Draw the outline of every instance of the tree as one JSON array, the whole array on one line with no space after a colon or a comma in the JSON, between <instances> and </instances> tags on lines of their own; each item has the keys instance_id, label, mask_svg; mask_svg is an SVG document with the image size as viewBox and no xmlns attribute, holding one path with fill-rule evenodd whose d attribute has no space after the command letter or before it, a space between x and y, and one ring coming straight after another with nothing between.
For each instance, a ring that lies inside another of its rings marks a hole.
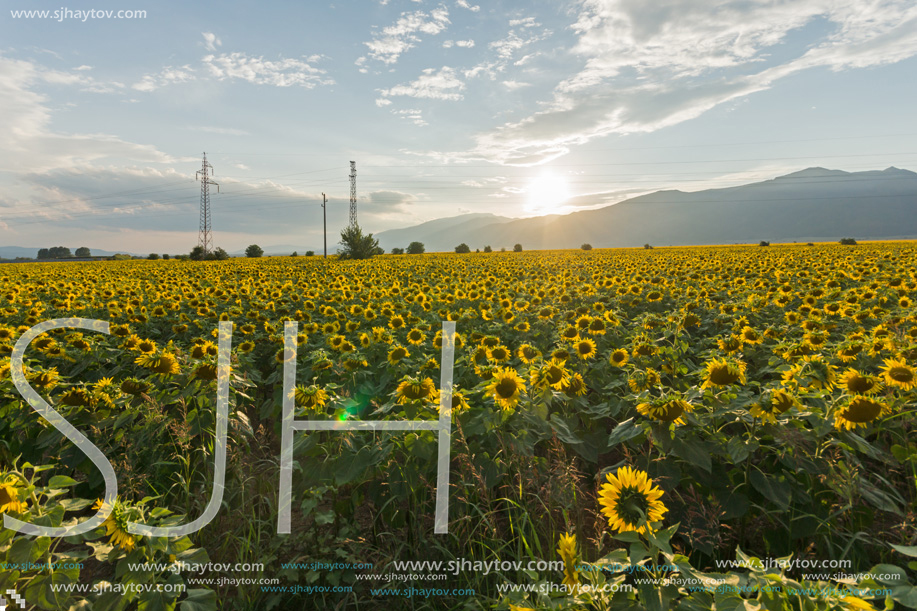
<instances>
[{"instance_id":1,"label":"tree","mask_svg":"<svg viewBox=\"0 0 917 611\"><path fill-rule=\"evenodd\" d=\"M647 249L651 249L654 247L648 243L646 243L645 245L644 243L644 248Z\"/></svg>"},{"instance_id":2,"label":"tree","mask_svg":"<svg viewBox=\"0 0 917 611\"><path fill-rule=\"evenodd\" d=\"M170 259L170 255L166 253L162 254L162 259L164 260L168 260Z\"/></svg>"},{"instance_id":3,"label":"tree","mask_svg":"<svg viewBox=\"0 0 917 611\"><path fill-rule=\"evenodd\" d=\"M223 248L217 247L214 251L209 258L217 260L226 260L230 258L230 256Z\"/></svg>"},{"instance_id":4,"label":"tree","mask_svg":"<svg viewBox=\"0 0 917 611\"><path fill-rule=\"evenodd\" d=\"M259 245L253 244L247 247L245 251L246 256L250 258L256 258L261 257L264 253L263 249Z\"/></svg>"},{"instance_id":5,"label":"tree","mask_svg":"<svg viewBox=\"0 0 917 611\"><path fill-rule=\"evenodd\" d=\"M377 239L373 238L373 234L364 235L359 225L351 225L341 232L341 239L340 244L344 247L338 251L338 259L367 259L378 253L380 249Z\"/></svg>"},{"instance_id":6,"label":"tree","mask_svg":"<svg viewBox=\"0 0 917 611\"><path fill-rule=\"evenodd\" d=\"M838 242L842 245L857 245L856 239L852 238L843 238Z\"/></svg>"},{"instance_id":7,"label":"tree","mask_svg":"<svg viewBox=\"0 0 917 611\"><path fill-rule=\"evenodd\" d=\"M314 251L309 250L305 252L305 256L309 257L314 256Z\"/></svg>"},{"instance_id":8,"label":"tree","mask_svg":"<svg viewBox=\"0 0 917 611\"><path fill-rule=\"evenodd\" d=\"M159 254L155 253L150 253L147 257L148 260L157 260L160 258Z\"/></svg>"},{"instance_id":9,"label":"tree","mask_svg":"<svg viewBox=\"0 0 917 611\"><path fill-rule=\"evenodd\" d=\"M425 251L425 245L418 241L414 241L409 244L406 250L407 254L423 254Z\"/></svg>"},{"instance_id":10,"label":"tree","mask_svg":"<svg viewBox=\"0 0 917 611\"><path fill-rule=\"evenodd\" d=\"M591 244L587 243L585 243L581 245L581 249L585 251L589 251L593 249L592 248Z\"/></svg>"},{"instance_id":11,"label":"tree","mask_svg":"<svg viewBox=\"0 0 917 611\"><path fill-rule=\"evenodd\" d=\"M298 256L298 252L296 251L295 251L289 256L293 257L297 257Z\"/></svg>"},{"instance_id":12,"label":"tree","mask_svg":"<svg viewBox=\"0 0 917 611\"><path fill-rule=\"evenodd\" d=\"M43 248L38 250L37 257L39 259L45 259L50 258L49 248Z\"/></svg>"},{"instance_id":13,"label":"tree","mask_svg":"<svg viewBox=\"0 0 917 611\"><path fill-rule=\"evenodd\" d=\"M204 260L206 254L203 245L197 245L190 251L189 258L196 261L199 260Z\"/></svg>"},{"instance_id":14,"label":"tree","mask_svg":"<svg viewBox=\"0 0 917 611\"><path fill-rule=\"evenodd\" d=\"M761 247L770 246L770 243L771 242L762 240L762 241L759 242L759 246Z\"/></svg>"},{"instance_id":15,"label":"tree","mask_svg":"<svg viewBox=\"0 0 917 611\"><path fill-rule=\"evenodd\" d=\"M514 245L513 250L515 252L521 252L524 250L523 249L522 245L517 243L517 244Z\"/></svg>"},{"instance_id":16,"label":"tree","mask_svg":"<svg viewBox=\"0 0 917 611\"><path fill-rule=\"evenodd\" d=\"M71 258L72 256L70 249L66 247L59 246L49 248L49 257L53 259Z\"/></svg>"},{"instance_id":17,"label":"tree","mask_svg":"<svg viewBox=\"0 0 917 611\"><path fill-rule=\"evenodd\" d=\"M484 253L489 253L493 252L492 246L486 245L483 250Z\"/></svg>"},{"instance_id":18,"label":"tree","mask_svg":"<svg viewBox=\"0 0 917 611\"><path fill-rule=\"evenodd\" d=\"M391 249L391 254L397 255L401 255L405 253L405 248L395 247Z\"/></svg>"},{"instance_id":19,"label":"tree","mask_svg":"<svg viewBox=\"0 0 917 611\"><path fill-rule=\"evenodd\" d=\"M88 247L80 247L76 249L75 254L76 257L91 257L91 252Z\"/></svg>"},{"instance_id":20,"label":"tree","mask_svg":"<svg viewBox=\"0 0 917 611\"><path fill-rule=\"evenodd\" d=\"M469 253L470 253L470 247L466 244L465 243L461 243L461 244L455 247L455 252L460 254Z\"/></svg>"}]
</instances>

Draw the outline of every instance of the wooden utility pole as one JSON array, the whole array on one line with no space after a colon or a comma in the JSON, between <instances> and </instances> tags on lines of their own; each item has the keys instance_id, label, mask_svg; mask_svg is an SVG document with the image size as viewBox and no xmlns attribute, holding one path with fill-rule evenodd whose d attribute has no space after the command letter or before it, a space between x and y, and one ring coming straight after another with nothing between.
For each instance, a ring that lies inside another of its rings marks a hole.
<instances>
[{"instance_id":1,"label":"wooden utility pole","mask_svg":"<svg viewBox=\"0 0 917 611\"><path fill-rule=\"evenodd\" d=\"M327 258L327 235L326 212L326 207L327 199L325 193L322 193L323 198L323 202L322 206L323 210L323 222L324 244L324 258Z\"/></svg>"}]
</instances>

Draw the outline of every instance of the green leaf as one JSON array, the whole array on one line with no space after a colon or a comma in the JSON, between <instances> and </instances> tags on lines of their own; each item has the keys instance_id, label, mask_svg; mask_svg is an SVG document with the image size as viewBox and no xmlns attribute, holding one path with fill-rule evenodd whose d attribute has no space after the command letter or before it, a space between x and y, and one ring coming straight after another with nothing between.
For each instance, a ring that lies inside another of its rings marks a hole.
<instances>
[{"instance_id":1,"label":"green leaf","mask_svg":"<svg viewBox=\"0 0 917 611\"><path fill-rule=\"evenodd\" d=\"M56 475L51 477L49 483L49 488L56 489L68 487L78 484L79 482L68 476Z\"/></svg>"},{"instance_id":2,"label":"green leaf","mask_svg":"<svg viewBox=\"0 0 917 611\"><path fill-rule=\"evenodd\" d=\"M791 489L789 483L785 481L784 475L768 477L756 469L751 471L749 479L752 487L768 500L772 502L785 511L789 506L791 498Z\"/></svg>"},{"instance_id":3,"label":"green leaf","mask_svg":"<svg viewBox=\"0 0 917 611\"><path fill-rule=\"evenodd\" d=\"M701 441L695 439L689 440L685 440L675 439L672 445L674 454L709 473L711 472L711 456L709 451Z\"/></svg>"},{"instance_id":4,"label":"green leaf","mask_svg":"<svg viewBox=\"0 0 917 611\"><path fill-rule=\"evenodd\" d=\"M10 563L19 565L26 564L30 562L33 548L36 540L24 537L14 541L8 553L7 560Z\"/></svg>"},{"instance_id":5,"label":"green leaf","mask_svg":"<svg viewBox=\"0 0 917 611\"><path fill-rule=\"evenodd\" d=\"M749 453L748 447L744 441L738 437L732 437L727 444L727 451L734 464L740 464L748 457Z\"/></svg>"},{"instance_id":6,"label":"green leaf","mask_svg":"<svg viewBox=\"0 0 917 611\"><path fill-rule=\"evenodd\" d=\"M917 557L917 546L903 546L894 544L890 544L894 549L903 554L913 557Z\"/></svg>"},{"instance_id":7,"label":"green leaf","mask_svg":"<svg viewBox=\"0 0 917 611\"><path fill-rule=\"evenodd\" d=\"M901 586L909 584L906 571L898 566L887 564L879 564L871 568L868 574L877 582L884 585L895 586Z\"/></svg>"},{"instance_id":8,"label":"green leaf","mask_svg":"<svg viewBox=\"0 0 917 611\"><path fill-rule=\"evenodd\" d=\"M217 609L216 594L213 590L205 589L192 589L187 591L187 598L179 604L180 611L212 611Z\"/></svg>"},{"instance_id":9,"label":"green leaf","mask_svg":"<svg viewBox=\"0 0 917 611\"><path fill-rule=\"evenodd\" d=\"M175 603L170 601L168 597L162 592L145 592L140 595L138 602L138 611L172 611L175 607Z\"/></svg>"},{"instance_id":10,"label":"green leaf","mask_svg":"<svg viewBox=\"0 0 917 611\"><path fill-rule=\"evenodd\" d=\"M635 424L634 418L630 418L616 426L609 436L607 442L607 449L611 449L617 445L635 437L641 434L642 430Z\"/></svg>"}]
</instances>

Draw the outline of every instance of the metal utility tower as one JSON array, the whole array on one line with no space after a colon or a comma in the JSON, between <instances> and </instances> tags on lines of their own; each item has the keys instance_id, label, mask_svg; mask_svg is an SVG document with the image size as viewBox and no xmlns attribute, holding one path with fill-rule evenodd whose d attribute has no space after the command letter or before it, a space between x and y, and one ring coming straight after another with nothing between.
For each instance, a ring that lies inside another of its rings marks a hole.
<instances>
[{"instance_id":1,"label":"metal utility tower","mask_svg":"<svg viewBox=\"0 0 917 611\"><path fill-rule=\"evenodd\" d=\"M322 207L323 209L323 218L324 252L324 258L327 258L327 230L326 213L326 209L327 199L325 193L322 193L323 199Z\"/></svg>"},{"instance_id":2,"label":"metal utility tower","mask_svg":"<svg viewBox=\"0 0 917 611\"><path fill-rule=\"evenodd\" d=\"M353 227L357 226L357 206L356 183L356 161L350 161L351 172L350 175L350 226Z\"/></svg>"},{"instance_id":3,"label":"metal utility tower","mask_svg":"<svg viewBox=\"0 0 917 611\"><path fill-rule=\"evenodd\" d=\"M213 166L208 163L205 151L203 155L202 169L196 172L196 179L201 180L201 201L200 214L199 245L203 247L205 253L210 253L213 246L210 217L209 185L215 185L219 193L219 185L215 181L211 180L210 176L213 172Z\"/></svg>"}]
</instances>

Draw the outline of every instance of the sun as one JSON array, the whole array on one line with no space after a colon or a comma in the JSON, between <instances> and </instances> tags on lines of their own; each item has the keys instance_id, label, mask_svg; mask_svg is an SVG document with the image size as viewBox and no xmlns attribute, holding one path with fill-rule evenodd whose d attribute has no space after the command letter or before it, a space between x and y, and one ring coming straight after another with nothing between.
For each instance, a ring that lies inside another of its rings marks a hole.
<instances>
[{"instance_id":1,"label":"sun","mask_svg":"<svg viewBox=\"0 0 917 611\"><path fill-rule=\"evenodd\" d=\"M557 176L551 173L543 173L531 180L527 189L527 207L532 213L545 214L557 212L571 196L567 180L563 177Z\"/></svg>"}]
</instances>

